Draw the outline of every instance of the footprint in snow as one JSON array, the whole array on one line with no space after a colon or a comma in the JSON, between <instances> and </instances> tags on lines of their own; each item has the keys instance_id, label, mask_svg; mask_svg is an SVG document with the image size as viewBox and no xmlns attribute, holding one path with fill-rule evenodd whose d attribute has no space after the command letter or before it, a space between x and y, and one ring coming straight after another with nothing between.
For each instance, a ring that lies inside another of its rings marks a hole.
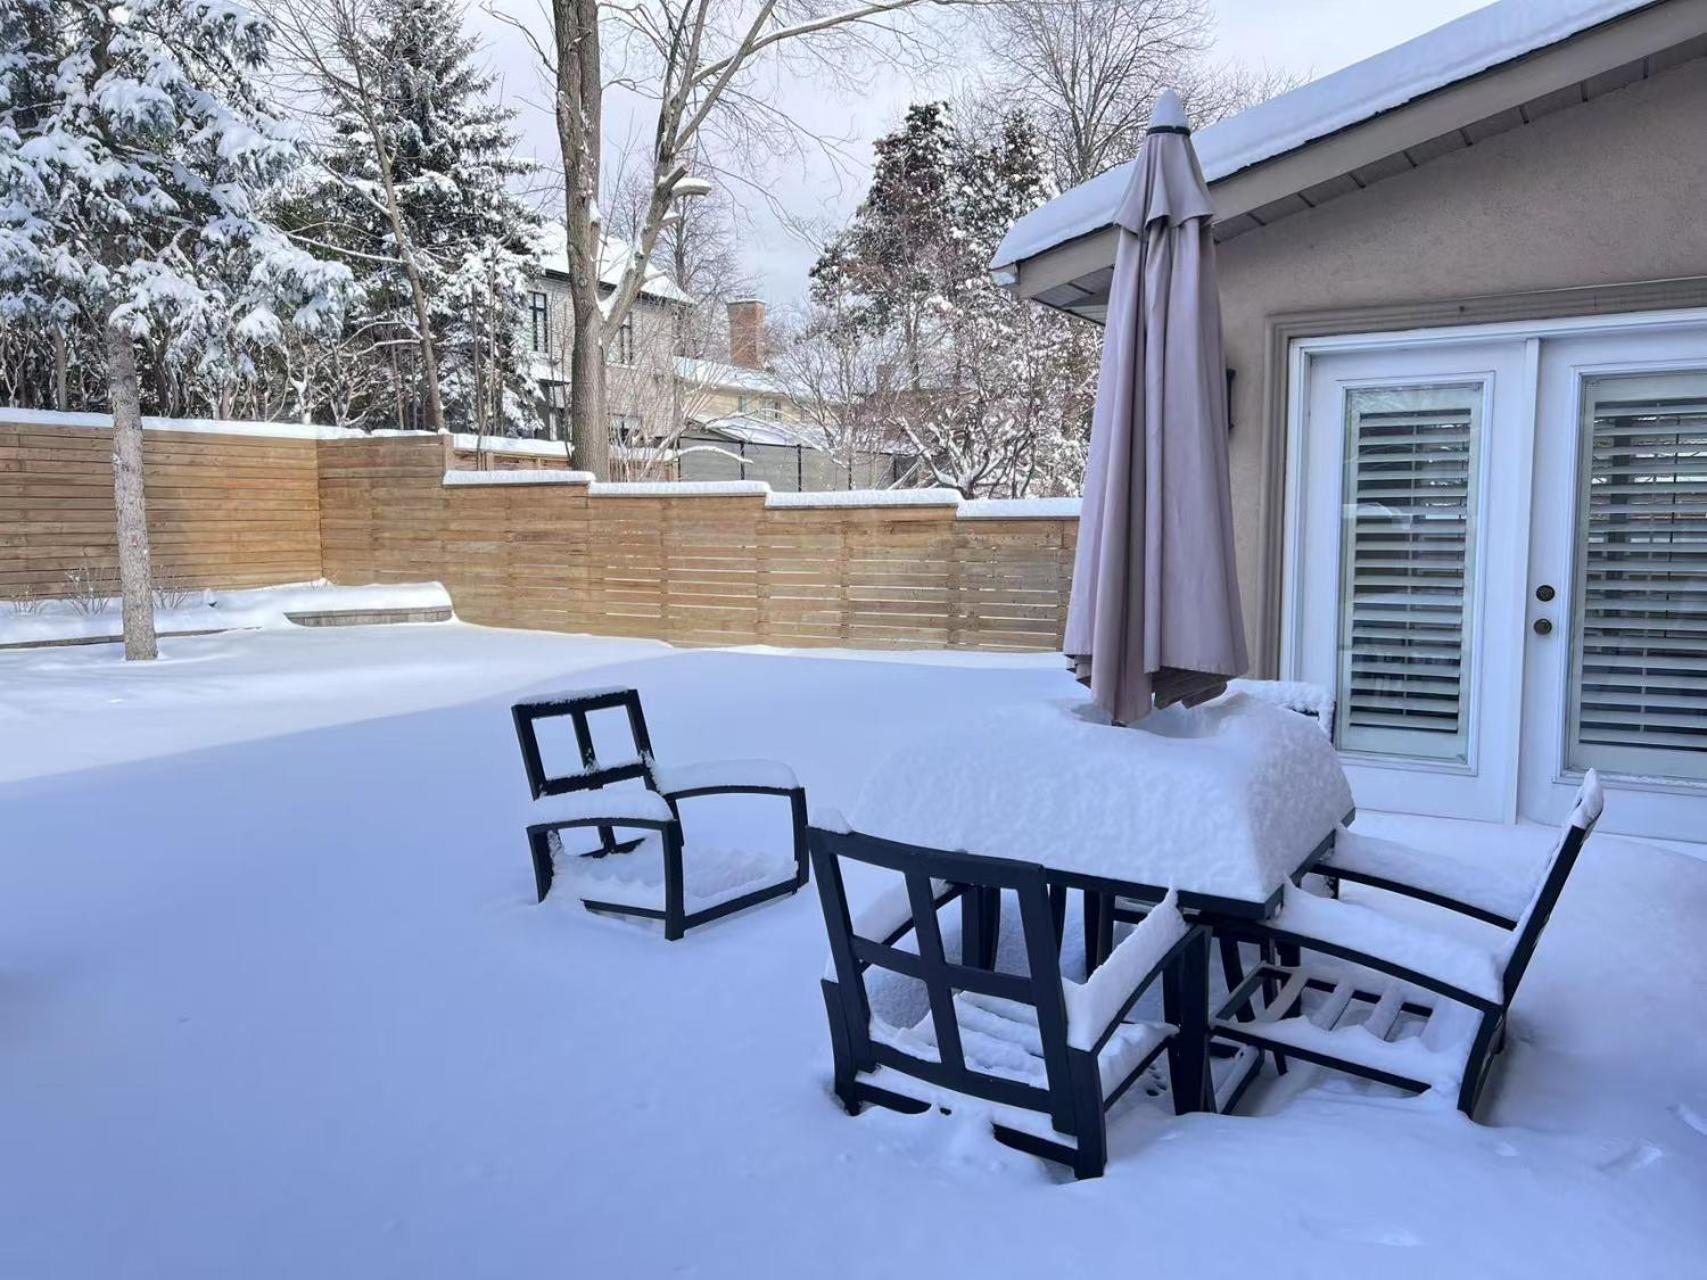
<instances>
[{"instance_id":1,"label":"footprint in snow","mask_svg":"<svg viewBox=\"0 0 1707 1280\"><path fill-rule=\"evenodd\" d=\"M1377 1224L1339 1222L1305 1215L1300 1221L1305 1228L1320 1237L1357 1243L1381 1245L1391 1247L1416 1247L1422 1243L1421 1238L1409 1230L1401 1227L1384 1227Z\"/></svg>"},{"instance_id":2,"label":"footprint in snow","mask_svg":"<svg viewBox=\"0 0 1707 1280\"><path fill-rule=\"evenodd\" d=\"M1653 1143L1645 1140L1634 1144L1622 1153L1599 1163L1596 1167L1608 1175L1619 1176L1626 1175L1646 1167L1664 1156L1664 1149Z\"/></svg>"},{"instance_id":3,"label":"footprint in snow","mask_svg":"<svg viewBox=\"0 0 1707 1280\"><path fill-rule=\"evenodd\" d=\"M1679 1102L1672 1105L1669 1109L1680 1121L1699 1134L1707 1137L1707 1118L1686 1103Z\"/></svg>"}]
</instances>

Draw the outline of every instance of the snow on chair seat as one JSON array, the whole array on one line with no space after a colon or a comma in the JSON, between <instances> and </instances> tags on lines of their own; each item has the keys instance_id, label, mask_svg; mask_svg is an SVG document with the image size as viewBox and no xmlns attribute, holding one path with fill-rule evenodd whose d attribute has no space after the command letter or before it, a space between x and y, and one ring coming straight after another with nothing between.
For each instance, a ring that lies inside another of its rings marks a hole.
<instances>
[{"instance_id":1,"label":"snow on chair seat","mask_svg":"<svg viewBox=\"0 0 1707 1280\"><path fill-rule=\"evenodd\" d=\"M799 785L793 770L784 764L766 760L728 760L675 765L653 764L653 775L659 791L668 796L678 796L692 792L742 791L785 792L795 789Z\"/></svg>"},{"instance_id":2,"label":"snow on chair seat","mask_svg":"<svg viewBox=\"0 0 1707 1280\"><path fill-rule=\"evenodd\" d=\"M766 761L707 762L673 770L658 768L638 692L630 688L603 688L523 700L511 709L535 810L527 831L539 900L543 902L560 877L589 910L661 920L667 940L679 939L690 928L756 904L796 892L808 879L805 792L788 766ZM779 852L714 850L688 844L679 802L714 794L750 794L784 798L789 804L791 847ZM567 717L573 729L578 762L567 771L548 772L539 742L538 723ZM589 717L600 711L622 712L628 732L616 758L601 758ZM594 829L599 843L591 850L570 851L564 832ZM637 829L641 835L619 839L618 830ZM661 785L660 773L674 785Z\"/></svg>"},{"instance_id":3,"label":"snow on chair seat","mask_svg":"<svg viewBox=\"0 0 1707 1280\"><path fill-rule=\"evenodd\" d=\"M1062 976L1059 928L1045 869L1039 864L924 848L853 832L814 827L809 834L831 951L831 967L822 983L835 1061L835 1092L851 1114L868 1102L909 1113L974 1100L990 1113L996 1139L1034 1155L1068 1164L1079 1177L1100 1176L1106 1161L1106 1111L1166 1053L1170 1091L1176 1112L1202 1110L1209 1100L1206 1048L1207 929L1184 922L1171 895L1116 947L1107 965L1081 984ZM847 904L843 863L898 873L900 879L857 914ZM1005 897L1017 905L1017 944L1010 960L983 935L1002 914L992 906ZM1132 1008L1158 978L1162 987L1162 1020L1130 1018ZM938 914L958 899L962 927L951 960ZM896 1000L893 987L911 995L912 1003Z\"/></svg>"},{"instance_id":4,"label":"snow on chair seat","mask_svg":"<svg viewBox=\"0 0 1707 1280\"><path fill-rule=\"evenodd\" d=\"M1492 945L1479 945L1392 915L1377 906L1322 899L1289 885L1279 914L1270 921L1217 920L1216 928L1225 943L1256 942L1265 958L1250 974L1235 983L1214 1018L1215 1038L1274 1053L1278 1067L1286 1054L1411 1091L1457 1089L1458 1109L1473 1117L1496 1055L1502 1046L1512 1002L1554 908L1604 805L1598 778L1591 769L1555 845L1545 872L1508 933ZM1370 1014L1355 1026L1345 1018L1367 1006ZM1410 1037L1393 1032L1415 1027L1421 1018L1421 1031Z\"/></svg>"}]
</instances>

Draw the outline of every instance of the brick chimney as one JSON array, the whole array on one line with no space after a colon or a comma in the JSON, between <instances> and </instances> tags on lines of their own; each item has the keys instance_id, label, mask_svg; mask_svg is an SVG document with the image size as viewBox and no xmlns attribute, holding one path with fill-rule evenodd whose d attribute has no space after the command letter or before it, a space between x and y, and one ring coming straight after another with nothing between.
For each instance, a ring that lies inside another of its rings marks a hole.
<instances>
[{"instance_id":1,"label":"brick chimney","mask_svg":"<svg viewBox=\"0 0 1707 1280\"><path fill-rule=\"evenodd\" d=\"M734 365L757 370L764 368L763 334L765 317L765 303L757 299L740 299L729 302L727 306L730 334L730 358Z\"/></svg>"}]
</instances>

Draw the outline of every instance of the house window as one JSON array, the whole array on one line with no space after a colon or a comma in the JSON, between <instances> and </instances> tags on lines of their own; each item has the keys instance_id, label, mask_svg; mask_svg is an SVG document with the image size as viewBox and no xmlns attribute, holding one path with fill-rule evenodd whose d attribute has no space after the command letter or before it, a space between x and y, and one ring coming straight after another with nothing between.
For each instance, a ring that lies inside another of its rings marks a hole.
<instances>
[{"instance_id":1,"label":"house window","mask_svg":"<svg viewBox=\"0 0 1707 1280\"><path fill-rule=\"evenodd\" d=\"M532 291L529 295L529 300L531 327L531 350L536 353L544 353L549 351L551 343L549 299L546 293L539 291Z\"/></svg>"},{"instance_id":2,"label":"house window","mask_svg":"<svg viewBox=\"0 0 1707 1280\"><path fill-rule=\"evenodd\" d=\"M611 355L612 361L617 364L627 366L635 364L634 314L632 310L624 318L617 332Z\"/></svg>"},{"instance_id":3,"label":"house window","mask_svg":"<svg viewBox=\"0 0 1707 1280\"><path fill-rule=\"evenodd\" d=\"M616 414L611 416L612 437L618 445L629 446L641 443L644 429L643 418L638 414Z\"/></svg>"}]
</instances>

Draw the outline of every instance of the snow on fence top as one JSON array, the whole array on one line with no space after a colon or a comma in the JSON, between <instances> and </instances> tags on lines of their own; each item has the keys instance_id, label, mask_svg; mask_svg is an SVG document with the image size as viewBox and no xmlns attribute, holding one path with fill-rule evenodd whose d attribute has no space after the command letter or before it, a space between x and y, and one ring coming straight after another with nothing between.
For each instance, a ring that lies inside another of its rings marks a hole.
<instances>
[{"instance_id":1,"label":"snow on fence top","mask_svg":"<svg viewBox=\"0 0 1707 1280\"><path fill-rule=\"evenodd\" d=\"M1213 183L1505 63L1545 48L1650 4L1653 0L1501 0L1380 53L1249 108L1193 135L1204 178ZM1110 226L1136 160L1120 164L1065 192L1014 222L990 263L992 270L1004 269L1062 243Z\"/></svg>"},{"instance_id":2,"label":"snow on fence top","mask_svg":"<svg viewBox=\"0 0 1707 1280\"><path fill-rule=\"evenodd\" d=\"M325 441L381 439L443 439L434 433L391 429L364 430L294 422L143 417L145 430ZM445 433L456 450L552 459L566 459L565 446L560 442L500 437L481 437L468 433ZM112 429L112 417L108 413L72 412L0 407L0 426L33 426L86 429Z\"/></svg>"},{"instance_id":3,"label":"snow on fence top","mask_svg":"<svg viewBox=\"0 0 1707 1280\"><path fill-rule=\"evenodd\" d=\"M938 507L952 508L959 519L1077 519L1080 505L1079 498L965 499L952 489L835 490L816 492L776 492L764 481L705 481L599 482L586 472L548 471L482 471L456 470L444 472L443 483L448 486L555 484L586 485L591 497L762 497L767 508L831 508Z\"/></svg>"}]
</instances>

